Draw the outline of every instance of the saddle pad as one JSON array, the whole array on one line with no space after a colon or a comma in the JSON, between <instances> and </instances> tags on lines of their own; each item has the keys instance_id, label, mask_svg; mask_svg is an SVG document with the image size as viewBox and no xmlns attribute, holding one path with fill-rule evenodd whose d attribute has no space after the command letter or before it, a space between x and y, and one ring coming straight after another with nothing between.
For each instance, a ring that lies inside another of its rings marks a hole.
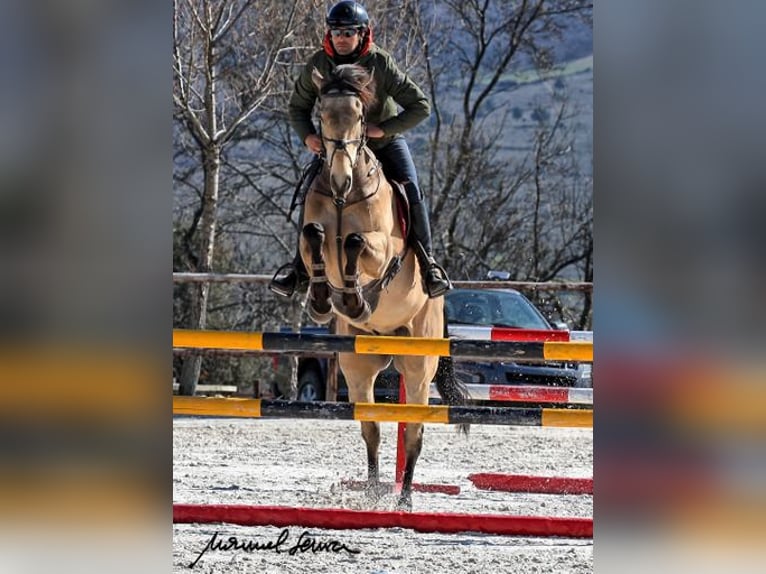
<instances>
[{"instance_id":1,"label":"saddle pad","mask_svg":"<svg viewBox=\"0 0 766 574\"><path fill-rule=\"evenodd\" d=\"M409 212L409 203L403 185L398 182L391 182L396 202L398 219L402 230L403 238L408 239L409 232L410 228L409 223L410 219Z\"/></svg>"}]
</instances>

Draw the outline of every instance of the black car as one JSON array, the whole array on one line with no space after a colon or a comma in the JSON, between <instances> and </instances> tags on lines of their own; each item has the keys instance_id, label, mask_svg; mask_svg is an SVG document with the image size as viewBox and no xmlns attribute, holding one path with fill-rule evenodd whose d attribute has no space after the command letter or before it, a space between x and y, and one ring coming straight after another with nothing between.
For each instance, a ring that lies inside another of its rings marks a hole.
<instances>
[{"instance_id":1,"label":"black car","mask_svg":"<svg viewBox=\"0 0 766 574\"><path fill-rule=\"evenodd\" d=\"M452 289L444 296L450 337L475 338L468 327L494 327L542 330L555 329L537 308L520 292L509 289ZM558 362L520 363L509 361L480 362L455 360L454 366L457 377L462 381L469 384L512 385L590 386L585 378L589 372L576 363ZM301 356L298 365L298 401L324 400L328 365L326 356ZM375 384L375 396L377 401L398 401L399 376L392 366L380 374ZM348 392L343 375L338 373L338 400L348 400ZM279 355L275 361L281 368L282 376L289 376L289 367L285 355ZM307 327L302 332L315 333L327 333L327 328ZM273 393L280 397L279 385L273 385Z\"/></svg>"},{"instance_id":2,"label":"black car","mask_svg":"<svg viewBox=\"0 0 766 574\"><path fill-rule=\"evenodd\" d=\"M461 332L461 326L477 326L532 330L556 330L537 308L519 291L508 289L453 289L446 294L445 301L450 337L472 338L471 329ZM463 382L478 384L501 385L517 384L567 386L585 386L583 379L585 371L577 363L557 362L525 362L501 361L489 362L463 361L455 360L456 373ZM560 328L566 329L566 325L556 325Z\"/></svg>"}]
</instances>

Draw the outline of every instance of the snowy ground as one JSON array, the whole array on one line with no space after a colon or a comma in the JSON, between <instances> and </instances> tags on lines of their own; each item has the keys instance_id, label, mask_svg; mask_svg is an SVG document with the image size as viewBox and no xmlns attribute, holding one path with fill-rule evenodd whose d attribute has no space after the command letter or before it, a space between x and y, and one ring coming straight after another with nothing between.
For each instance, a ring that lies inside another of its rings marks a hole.
<instances>
[{"instance_id":1,"label":"snowy ground","mask_svg":"<svg viewBox=\"0 0 766 574\"><path fill-rule=\"evenodd\" d=\"M174 423L174 503L279 505L336 508L394 510L396 498L392 495L371 506L364 494L340 489L341 479L366 479L366 456L358 422L341 421L175 418ZM588 539L528 538L475 534L426 534L404 529L338 530L310 529L309 534L320 542L335 540L360 553L278 553L274 551L212 550L204 553L192 571L218 573L361 573L366 574L471 572L512 573L578 573L593 572L593 541ZM415 482L460 485L459 496L413 492L413 511L577 517L593 517L593 497L491 492L475 489L466 476L477 471L574 477L592 477L592 429L567 429L530 427L473 426L467 439L447 425L426 425L423 450L415 472ZM244 527L221 524L175 524L174 529L174 572L186 572L216 532L224 543L233 535L241 543L275 543L284 529L275 527ZM381 478L392 480L395 462L396 424L381 424ZM291 547L305 529L294 526L283 549Z\"/></svg>"}]
</instances>

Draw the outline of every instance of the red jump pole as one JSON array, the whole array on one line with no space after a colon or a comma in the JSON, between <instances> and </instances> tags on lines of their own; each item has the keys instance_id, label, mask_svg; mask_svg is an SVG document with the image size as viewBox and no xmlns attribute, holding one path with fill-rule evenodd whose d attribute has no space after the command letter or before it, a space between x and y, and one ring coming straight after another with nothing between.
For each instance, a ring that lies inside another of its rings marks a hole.
<instances>
[{"instance_id":1,"label":"red jump pole","mask_svg":"<svg viewBox=\"0 0 766 574\"><path fill-rule=\"evenodd\" d=\"M397 444L397 450L395 476L396 493L400 493L402 488L406 459L405 456L406 455L404 443L404 439L406 427L406 423L398 423ZM399 403L402 404L406 403L406 390L404 382L404 376L399 374Z\"/></svg>"},{"instance_id":2,"label":"red jump pole","mask_svg":"<svg viewBox=\"0 0 766 574\"><path fill-rule=\"evenodd\" d=\"M277 527L300 526L311 528L340 529L399 528L411 529L420 532L438 532L445 533L472 532L516 536L548 536L587 538L593 538L593 518L561 518L532 516L478 515L441 513L373 511L265 506L173 504L173 523L225 523L249 526L273 526Z\"/></svg>"},{"instance_id":3,"label":"red jump pole","mask_svg":"<svg viewBox=\"0 0 766 574\"><path fill-rule=\"evenodd\" d=\"M558 494L593 494L593 478L585 478L545 477L537 476L515 475L488 473L475 473L467 477L478 489L515 492Z\"/></svg>"}]
</instances>

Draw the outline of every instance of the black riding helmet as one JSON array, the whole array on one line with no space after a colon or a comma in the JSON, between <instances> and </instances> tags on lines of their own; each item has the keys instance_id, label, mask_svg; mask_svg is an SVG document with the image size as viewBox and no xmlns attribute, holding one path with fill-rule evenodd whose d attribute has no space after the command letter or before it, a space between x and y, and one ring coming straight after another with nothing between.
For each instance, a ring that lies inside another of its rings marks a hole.
<instances>
[{"instance_id":1,"label":"black riding helmet","mask_svg":"<svg viewBox=\"0 0 766 574\"><path fill-rule=\"evenodd\" d=\"M365 8L360 4L354 1L344 0L334 5L329 11L326 18L326 23L329 28L354 27L368 27L369 23L369 17Z\"/></svg>"}]
</instances>

